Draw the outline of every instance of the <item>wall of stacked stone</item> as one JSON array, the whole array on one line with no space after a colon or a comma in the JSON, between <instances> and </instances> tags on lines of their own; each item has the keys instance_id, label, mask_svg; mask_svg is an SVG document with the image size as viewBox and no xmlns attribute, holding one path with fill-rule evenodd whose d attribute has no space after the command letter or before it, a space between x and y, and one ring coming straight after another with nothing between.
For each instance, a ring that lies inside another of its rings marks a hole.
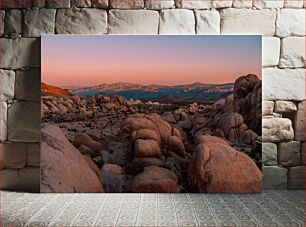
<instances>
[{"instance_id":1,"label":"wall of stacked stone","mask_svg":"<svg viewBox=\"0 0 306 227\"><path fill-rule=\"evenodd\" d=\"M0 71L0 142L1 168L0 172L1 188L11 190L39 191L40 167L39 159L40 121L40 35L45 34L162 34L258 34L263 36L263 108L263 187L267 189L300 189L304 187L304 155L305 139L304 135L305 81L305 7L306 3L300 0L165 0L0 0L0 46L1 50Z\"/></svg>"}]
</instances>

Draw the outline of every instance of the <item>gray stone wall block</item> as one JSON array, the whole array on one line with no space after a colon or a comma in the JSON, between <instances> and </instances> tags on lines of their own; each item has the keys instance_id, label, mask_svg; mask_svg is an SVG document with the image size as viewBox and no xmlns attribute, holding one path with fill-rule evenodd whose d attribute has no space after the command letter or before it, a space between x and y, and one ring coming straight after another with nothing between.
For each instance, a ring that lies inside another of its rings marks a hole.
<instances>
[{"instance_id":1,"label":"gray stone wall block","mask_svg":"<svg viewBox=\"0 0 306 227\"><path fill-rule=\"evenodd\" d=\"M0 102L0 142L3 142L7 140L7 103L5 102Z\"/></svg>"},{"instance_id":2,"label":"gray stone wall block","mask_svg":"<svg viewBox=\"0 0 306 227\"><path fill-rule=\"evenodd\" d=\"M70 0L71 6L72 7L81 7L79 8L85 7L83 8L91 7L91 1L89 0Z\"/></svg>"},{"instance_id":3,"label":"gray stone wall block","mask_svg":"<svg viewBox=\"0 0 306 227\"><path fill-rule=\"evenodd\" d=\"M304 142L302 142L301 145L301 157L300 164L301 166L305 166L306 165L305 154L305 149L306 143Z\"/></svg>"},{"instance_id":4,"label":"gray stone wall block","mask_svg":"<svg viewBox=\"0 0 306 227\"><path fill-rule=\"evenodd\" d=\"M17 70L16 72L15 93L15 98L18 100L39 101L41 97L41 73L40 68L30 68L32 69L24 70Z\"/></svg>"},{"instance_id":5,"label":"gray stone wall block","mask_svg":"<svg viewBox=\"0 0 306 227\"><path fill-rule=\"evenodd\" d=\"M263 118L262 121L262 141L265 142L272 142L289 141L293 140L294 136L294 132L292 127L292 123L290 119L284 118Z\"/></svg>"},{"instance_id":6,"label":"gray stone wall block","mask_svg":"<svg viewBox=\"0 0 306 227\"><path fill-rule=\"evenodd\" d=\"M40 165L40 144L38 143L27 143L27 149L28 153L27 158L27 166L39 167Z\"/></svg>"},{"instance_id":7,"label":"gray stone wall block","mask_svg":"<svg viewBox=\"0 0 306 227\"><path fill-rule=\"evenodd\" d=\"M10 10L6 12L4 24L4 33L6 34L10 34L14 33L18 34L22 33L22 11L20 10Z\"/></svg>"},{"instance_id":8,"label":"gray stone wall block","mask_svg":"<svg viewBox=\"0 0 306 227\"><path fill-rule=\"evenodd\" d=\"M179 0L175 0L175 4L177 8L194 9L208 9L212 7L212 1L210 0Z\"/></svg>"},{"instance_id":9,"label":"gray stone wall block","mask_svg":"<svg viewBox=\"0 0 306 227\"><path fill-rule=\"evenodd\" d=\"M263 165L268 166L276 166L277 164L277 145L273 143L262 143L262 161Z\"/></svg>"},{"instance_id":10,"label":"gray stone wall block","mask_svg":"<svg viewBox=\"0 0 306 227\"><path fill-rule=\"evenodd\" d=\"M31 8L32 6L32 1L30 0L1 0L0 7L3 9L16 9L27 8Z\"/></svg>"},{"instance_id":11,"label":"gray stone wall block","mask_svg":"<svg viewBox=\"0 0 306 227\"><path fill-rule=\"evenodd\" d=\"M1 37L4 33L4 25L5 15L5 11L1 10L0 11L0 35Z\"/></svg>"},{"instance_id":12,"label":"gray stone wall block","mask_svg":"<svg viewBox=\"0 0 306 227\"><path fill-rule=\"evenodd\" d=\"M12 39L0 38L0 49L2 57L0 64L0 68L12 69L16 69L28 67L40 67L40 39L30 38L22 38Z\"/></svg>"},{"instance_id":13,"label":"gray stone wall block","mask_svg":"<svg viewBox=\"0 0 306 227\"><path fill-rule=\"evenodd\" d=\"M55 18L56 10L54 9L36 9L32 10L26 11L24 13L23 36L26 37L38 37L44 34L54 34L55 26Z\"/></svg>"},{"instance_id":14,"label":"gray stone wall block","mask_svg":"<svg viewBox=\"0 0 306 227\"><path fill-rule=\"evenodd\" d=\"M56 33L61 34L103 34L107 32L107 15L106 11L99 9L84 8L80 9L76 8L72 8L68 9L64 9L58 10L56 18Z\"/></svg>"},{"instance_id":15,"label":"gray stone wall block","mask_svg":"<svg viewBox=\"0 0 306 227\"><path fill-rule=\"evenodd\" d=\"M8 110L8 140L15 142L40 142L40 111L41 107L40 102L14 102Z\"/></svg>"},{"instance_id":16,"label":"gray stone wall block","mask_svg":"<svg viewBox=\"0 0 306 227\"><path fill-rule=\"evenodd\" d=\"M305 37L288 37L282 39L281 57L279 66L282 68L296 68L305 67Z\"/></svg>"},{"instance_id":17,"label":"gray stone wall block","mask_svg":"<svg viewBox=\"0 0 306 227\"><path fill-rule=\"evenodd\" d=\"M298 104L298 110L294 118L294 124L295 136L295 140L300 141L305 141L305 101L303 101Z\"/></svg>"},{"instance_id":18,"label":"gray stone wall block","mask_svg":"<svg viewBox=\"0 0 306 227\"><path fill-rule=\"evenodd\" d=\"M302 69L289 69L267 68L263 68L262 72L263 78L264 83L262 84L263 88L262 90L263 100L277 100L300 101L305 99L305 71Z\"/></svg>"},{"instance_id":19,"label":"gray stone wall block","mask_svg":"<svg viewBox=\"0 0 306 227\"><path fill-rule=\"evenodd\" d=\"M92 6L96 8L104 8L102 9L108 8L108 0L91 0Z\"/></svg>"},{"instance_id":20,"label":"gray stone wall block","mask_svg":"<svg viewBox=\"0 0 306 227\"><path fill-rule=\"evenodd\" d=\"M148 9L158 10L165 9L174 8L175 3L174 0L145 0L145 8Z\"/></svg>"},{"instance_id":21,"label":"gray stone wall block","mask_svg":"<svg viewBox=\"0 0 306 227\"><path fill-rule=\"evenodd\" d=\"M167 10L162 10L160 14L160 21L159 34L195 34L195 19L194 14L192 10L184 9L177 9L173 10L165 9Z\"/></svg>"},{"instance_id":22,"label":"gray stone wall block","mask_svg":"<svg viewBox=\"0 0 306 227\"><path fill-rule=\"evenodd\" d=\"M109 6L110 8L121 9L140 9L144 8L144 0L132 0L134 1L128 0L109 0Z\"/></svg>"},{"instance_id":23,"label":"gray stone wall block","mask_svg":"<svg viewBox=\"0 0 306 227\"><path fill-rule=\"evenodd\" d=\"M32 7L38 8L42 8L46 7L46 3L45 0L33 0L32 5Z\"/></svg>"},{"instance_id":24,"label":"gray stone wall block","mask_svg":"<svg viewBox=\"0 0 306 227\"><path fill-rule=\"evenodd\" d=\"M4 70L0 69L0 101L3 102L9 100L13 100L14 98L15 79L15 72L11 70Z\"/></svg>"},{"instance_id":25,"label":"gray stone wall block","mask_svg":"<svg viewBox=\"0 0 306 227\"><path fill-rule=\"evenodd\" d=\"M263 189L276 190L283 190L287 189L287 170L288 169L277 166L264 166L262 171L263 173Z\"/></svg>"},{"instance_id":26,"label":"gray stone wall block","mask_svg":"<svg viewBox=\"0 0 306 227\"><path fill-rule=\"evenodd\" d=\"M218 11L202 10L197 10L196 12L195 10L196 22L196 33L199 34L220 34L220 15Z\"/></svg>"},{"instance_id":27,"label":"gray stone wall block","mask_svg":"<svg viewBox=\"0 0 306 227\"><path fill-rule=\"evenodd\" d=\"M276 66L279 64L280 52L281 43L280 38L274 37L263 37L262 40L262 65L266 67L269 66Z\"/></svg>"},{"instance_id":28,"label":"gray stone wall block","mask_svg":"<svg viewBox=\"0 0 306 227\"><path fill-rule=\"evenodd\" d=\"M221 34L254 34L266 36L273 36L275 31L276 11L273 9L254 10L250 9L239 9L232 8L226 9L220 11L221 19Z\"/></svg>"},{"instance_id":29,"label":"gray stone wall block","mask_svg":"<svg viewBox=\"0 0 306 227\"><path fill-rule=\"evenodd\" d=\"M279 100L275 102L275 112L278 113L292 113L297 111L297 107L295 103L291 101L287 101Z\"/></svg>"},{"instance_id":30,"label":"gray stone wall block","mask_svg":"<svg viewBox=\"0 0 306 227\"><path fill-rule=\"evenodd\" d=\"M228 8L232 6L233 2L233 0L212 0L212 8Z\"/></svg>"},{"instance_id":31,"label":"gray stone wall block","mask_svg":"<svg viewBox=\"0 0 306 227\"><path fill-rule=\"evenodd\" d=\"M252 8L253 4L253 1L251 0L234 0L233 3L233 7L236 8Z\"/></svg>"},{"instance_id":32,"label":"gray stone wall block","mask_svg":"<svg viewBox=\"0 0 306 227\"><path fill-rule=\"evenodd\" d=\"M46 2L47 9L48 8L52 8L56 9L65 8L69 8L70 6L70 0L45 0Z\"/></svg>"},{"instance_id":33,"label":"gray stone wall block","mask_svg":"<svg viewBox=\"0 0 306 227\"><path fill-rule=\"evenodd\" d=\"M33 192L39 192L40 190L40 168L36 167L29 167L19 170L8 169L0 170L0 175L1 183L0 188L3 190L7 190Z\"/></svg>"},{"instance_id":34,"label":"gray stone wall block","mask_svg":"<svg viewBox=\"0 0 306 227\"><path fill-rule=\"evenodd\" d=\"M158 34L159 14L157 11L147 10L109 10L108 32L111 34Z\"/></svg>"},{"instance_id":35,"label":"gray stone wall block","mask_svg":"<svg viewBox=\"0 0 306 227\"><path fill-rule=\"evenodd\" d=\"M304 166L301 166L297 167L293 167L289 168L288 173L288 189L299 190L304 189L304 183L305 175Z\"/></svg>"},{"instance_id":36,"label":"gray stone wall block","mask_svg":"<svg viewBox=\"0 0 306 227\"><path fill-rule=\"evenodd\" d=\"M8 168L11 169L21 169L25 167L26 166L27 158L27 145L24 143L7 143L1 144L0 142L0 169Z\"/></svg>"},{"instance_id":37,"label":"gray stone wall block","mask_svg":"<svg viewBox=\"0 0 306 227\"><path fill-rule=\"evenodd\" d=\"M278 164L285 167L289 167L296 166L300 165L300 142L296 141L292 141L288 142L281 142L278 147Z\"/></svg>"},{"instance_id":38,"label":"gray stone wall block","mask_svg":"<svg viewBox=\"0 0 306 227\"><path fill-rule=\"evenodd\" d=\"M263 116L268 115L272 115L274 110L274 102L272 101L262 101L262 114Z\"/></svg>"},{"instance_id":39,"label":"gray stone wall block","mask_svg":"<svg viewBox=\"0 0 306 227\"><path fill-rule=\"evenodd\" d=\"M284 0L284 7L287 8L303 8L303 0Z\"/></svg>"},{"instance_id":40,"label":"gray stone wall block","mask_svg":"<svg viewBox=\"0 0 306 227\"><path fill-rule=\"evenodd\" d=\"M297 36L304 36L305 34L305 10L303 9L282 9L278 11L276 25L276 35L280 37Z\"/></svg>"},{"instance_id":41,"label":"gray stone wall block","mask_svg":"<svg viewBox=\"0 0 306 227\"><path fill-rule=\"evenodd\" d=\"M284 0L271 0L273 1L269 0L254 0L253 2L253 6L257 8L257 9L272 8L283 8L284 4Z\"/></svg>"}]
</instances>

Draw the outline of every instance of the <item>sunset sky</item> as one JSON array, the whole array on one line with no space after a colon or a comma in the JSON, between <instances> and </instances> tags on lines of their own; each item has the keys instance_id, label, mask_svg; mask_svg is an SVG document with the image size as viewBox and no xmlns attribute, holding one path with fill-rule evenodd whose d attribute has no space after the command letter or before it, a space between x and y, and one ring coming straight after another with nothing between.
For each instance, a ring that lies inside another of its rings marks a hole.
<instances>
[{"instance_id":1,"label":"sunset sky","mask_svg":"<svg viewBox=\"0 0 306 227\"><path fill-rule=\"evenodd\" d=\"M88 86L106 83L128 82L146 85L152 84L169 85L188 84L196 82L215 84L234 82L239 76L251 73L261 76L261 36L98 36L76 35L61 35L53 36L42 36L42 81L51 85L62 86Z\"/></svg>"}]
</instances>

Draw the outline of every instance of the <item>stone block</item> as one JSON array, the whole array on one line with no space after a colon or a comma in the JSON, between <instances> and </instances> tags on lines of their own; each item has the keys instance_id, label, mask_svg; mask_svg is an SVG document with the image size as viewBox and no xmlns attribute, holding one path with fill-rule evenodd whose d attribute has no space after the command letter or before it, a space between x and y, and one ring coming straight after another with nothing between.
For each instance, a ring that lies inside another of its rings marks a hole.
<instances>
[{"instance_id":1,"label":"stone block","mask_svg":"<svg viewBox=\"0 0 306 227\"><path fill-rule=\"evenodd\" d=\"M279 67L282 68L292 68L305 67L305 37L288 37L282 39L281 57Z\"/></svg>"},{"instance_id":2,"label":"stone block","mask_svg":"<svg viewBox=\"0 0 306 227\"><path fill-rule=\"evenodd\" d=\"M36 142L40 141L40 108L41 110L40 102L14 102L8 110L8 140L15 142Z\"/></svg>"},{"instance_id":3,"label":"stone block","mask_svg":"<svg viewBox=\"0 0 306 227\"><path fill-rule=\"evenodd\" d=\"M276 11L273 9L254 10L250 9L239 9L232 8L228 9L224 9L220 11L221 19L221 34L254 34L266 36L273 36L275 32Z\"/></svg>"},{"instance_id":4,"label":"stone block","mask_svg":"<svg viewBox=\"0 0 306 227\"><path fill-rule=\"evenodd\" d=\"M197 34L220 34L220 15L218 11L200 10L196 10L195 13L197 23L196 26L196 30Z\"/></svg>"},{"instance_id":5,"label":"stone block","mask_svg":"<svg viewBox=\"0 0 306 227\"><path fill-rule=\"evenodd\" d=\"M28 143L27 146L28 153L27 158L27 166L34 166L39 167L40 165L40 144L38 143Z\"/></svg>"},{"instance_id":6,"label":"stone block","mask_svg":"<svg viewBox=\"0 0 306 227\"><path fill-rule=\"evenodd\" d=\"M9 190L27 192L39 192L40 190L40 168L36 167L28 167L18 170L8 169L0 170L0 175L1 183L0 188L3 190Z\"/></svg>"},{"instance_id":7,"label":"stone block","mask_svg":"<svg viewBox=\"0 0 306 227\"><path fill-rule=\"evenodd\" d=\"M6 34L10 34L14 33L18 34L22 33L22 12L23 11L14 9L12 10L8 10L6 13L4 23L4 33Z\"/></svg>"},{"instance_id":8,"label":"stone block","mask_svg":"<svg viewBox=\"0 0 306 227\"><path fill-rule=\"evenodd\" d=\"M78 7L82 8L91 7L92 3L91 4L91 0L70 0L71 7Z\"/></svg>"},{"instance_id":9,"label":"stone block","mask_svg":"<svg viewBox=\"0 0 306 227\"><path fill-rule=\"evenodd\" d=\"M298 104L298 110L295 115L294 120L295 140L300 141L305 141L305 101L303 101Z\"/></svg>"},{"instance_id":10,"label":"stone block","mask_svg":"<svg viewBox=\"0 0 306 227\"><path fill-rule=\"evenodd\" d=\"M80 8L82 9L74 8L68 9L62 9L58 10L56 18L56 33L61 34L103 34L107 32L107 15L106 11L99 9Z\"/></svg>"},{"instance_id":11,"label":"stone block","mask_svg":"<svg viewBox=\"0 0 306 227\"><path fill-rule=\"evenodd\" d=\"M233 3L233 7L236 8L252 8L253 4L252 0L234 0Z\"/></svg>"},{"instance_id":12,"label":"stone block","mask_svg":"<svg viewBox=\"0 0 306 227\"><path fill-rule=\"evenodd\" d=\"M7 143L1 144L0 142L0 169L6 168L11 169L20 169L25 167L26 166L27 158L27 145L24 143Z\"/></svg>"},{"instance_id":13,"label":"stone block","mask_svg":"<svg viewBox=\"0 0 306 227\"><path fill-rule=\"evenodd\" d=\"M274 106L274 102L272 101L262 101L262 114L263 116L267 115L271 115L273 114Z\"/></svg>"},{"instance_id":14,"label":"stone block","mask_svg":"<svg viewBox=\"0 0 306 227\"><path fill-rule=\"evenodd\" d=\"M303 0L284 0L284 7L287 8L303 8Z\"/></svg>"},{"instance_id":15,"label":"stone block","mask_svg":"<svg viewBox=\"0 0 306 227\"><path fill-rule=\"evenodd\" d=\"M4 70L0 69L0 100L1 102L14 99L14 95L15 79L15 72L11 70Z\"/></svg>"},{"instance_id":16,"label":"stone block","mask_svg":"<svg viewBox=\"0 0 306 227\"><path fill-rule=\"evenodd\" d=\"M108 6L108 0L91 0L92 6L96 8L107 8Z\"/></svg>"},{"instance_id":17,"label":"stone block","mask_svg":"<svg viewBox=\"0 0 306 227\"><path fill-rule=\"evenodd\" d=\"M291 113L297 111L297 107L295 103L290 101L286 101L280 100L275 102L275 112L278 113Z\"/></svg>"},{"instance_id":18,"label":"stone block","mask_svg":"<svg viewBox=\"0 0 306 227\"><path fill-rule=\"evenodd\" d=\"M271 0L273 1L269 0L254 0L253 2L253 6L257 8L257 9L272 8L283 8L284 4L284 0Z\"/></svg>"},{"instance_id":19,"label":"stone block","mask_svg":"<svg viewBox=\"0 0 306 227\"><path fill-rule=\"evenodd\" d=\"M212 8L228 8L232 6L233 2L232 0L212 0Z\"/></svg>"},{"instance_id":20,"label":"stone block","mask_svg":"<svg viewBox=\"0 0 306 227\"><path fill-rule=\"evenodd\" d=\"M262 159L263 165L268 166L276 166L277 164L277 145L273 143L262 143Z\"/></svg>"},{"instance_id":21,"label":"stone block","mask_svg":"<svg viewBox=\"0 0 306 227\"><path fill-rule=\"evenodd\" d=\"M264 166L262 171L263 173L263 189L274 190L283 190L287 189L287 170L288 169L277 166Z\"/></svg>"},{"instance_id":22,"label":"stone block","mask_svg":"<svg viewBox=\"0 0 306 227\"><path fill-rule=\"evenodd\" d=\"M301 145L301 156L300 165L305 166L306 165L305 154L305 149L306 143L304 142L302 142Z\"/></svg>"},{"instance_id":23,"label":"stone block","mask_svg":"<svg viewBox=\"0 0 306 227\"><path fill-rule=\"evenodd\" d=\"M46 2L47 9L48 8L58 9L65 8L69 8L70 6L70 0L45 0Z\"/></svg>"},{"instance_id":24,"label":"stone block","mask_svg":"<svg viewBox=\"0 0 306 227\"><path fill-rule=\"evenodd\" d=\"M212 7L212 1L210 0L179 0L175 0L175 4L177 8L194 9L208 9Z\"/></svg>"},{"instance_id":25,"label":"stone block","mask_svg":"<svg viewBox=\"0 0 306 227\"><path fill-rule=\"evenodd\" d=\"M167 10L162 10L160 14L161 15L160 20L159 34L195 34L195 19L194 14L192 10L184 9L165 9Z\"/></svg>"},{"instance_id":26,"label":"stone block","mask_svg":"<svg viewBox=\"0 0 306 227\"><path fill-rule=\"evenodd\" d=\"M262 90L263 100L288 100L297 101L305 99L305 71L302 69L289 69L267 68L262 69L263 77L263 88Z\"/></svg>"},{"instance_id":27,"label":"stone block","mask_svg":"<svg viewBox=\"0 0 306 227\"><path fill-rule=\"evenodd\" d=\"M0 8L5 9L13 9L30 8L32 5L32 1L28 0L1 0Z\"/></svg>"},{"instance_id":28,"label":"stone block","mask_svg":"<svg viewBox=\"0 0 306 227\"><path fill-rule=\"evenodd\" d=\"M0 35L2 36L4 33L4 25L5 15L5 11L1 10L0 11Z\"/></svg>"},{"instance_id":29,"label":"stone block","mask_svg":"<svg viewBox=\"0 0 306 227\"><path fill-rule=\"evenodd\" d=\"M33 0L32 5L32 7L38 8L42 8L46 7L46 3L45 0Z\"/></svg>"},{"instance_id":30,"label":"stone block","mask_svg":"<svg viewBox=\"0 0 306 227\"><path fill-rule=\"evenodd\" d=\"M24 13L23 37L39 37L44 34L54 34L55 24L55 18L56 10L54 9L36 9L32 10L26 11Z\"/></svg>"},{"instance_id":31,"label":"stone block","mask_svg":"<svg viewBox=\"0 0 306 227\"><path fill-rule=\"evenodd\" d=\"M282 166L288 167L297 166L300 164L300 142L296 141L292 141L288 142L281 142L278 147L278 164Z\"/></svg>"},{"instance_id":32,"label":"stone block","mask_svg":"<svg viewBox=\"0 0 306 227\"><path fill-rule=\"evenodd\" d=\"M0 62L0 68L5 68L16 69L28 67L40 67L40 40L33 38L22 38L12 39L0 38L0 47L2 58Z\"/></svg>"},{"instance_id":33,"label":"stone block","mask_svg":"<svg viewBox=\"0 0 306 227\"><path fill-rule=\"evenodd\" d=\"M275 37L263 37L262 40L262 65L265 66L275 66L279 64L280 52L280 47L281 49L280 43L281 43L279 38Z\"/></svg>"},{"instance_id":34,"label":"stone block","mask_svg":"<svg viewBox=\"0 0 306 227\"><path fill-rule=\"evenodd\" d=\"M121 9L139 9L144 8L144 0L132 0L134 1L128 0L109 0L109 6L110 8Z\"/></svg>"},{"instance_id":35,"label":"stone block","mask_svg":"<svg viewBox=\"0 0 306 227\"><path fill-rule=\"evenodd\" d=\"M281 9L278 13L276 23L276 30L275 34L280 37L297 36L304 36L305 34L305 10L303 9Z\"/></svg>"},{"instance_id":36,"label":"stone block","mask_svg":"<svg viewBox=\"0 0 306 227\"><path fill-rule=\"evenodd\" d=\"M304 166L301 166L297 167L293 167L289 168L288 173L288 189L293 190L301 190L305 188L304 186L304 182L305 176Z\"/></svg>"},{"instance_id":37,"label":"stone block","mask_svg":"<svg viewBox=\"0 0 306 227\"><path fill-rule=\"evenodd\" d=\"M3 142L7 140L7 103L5 102L0 102L0 142Z\"/></svg>"},{"instance_id":38,"label":"stone block","mask_svg":"<svg viewBox=\"0 0 306 227\"><path fill-rule=\"evenodd\" d=\"M39 101L41 97L41 75L40 68L30 68L32 69L24 70L20 70L16 71L15 95L15 98L18 100Z\"/></svg>"},{"instance_id":39,"label":"stone block","mask_svg":"<svg viewBox=\"0 0 306 227\"><path fill-rule=\"evenodd\" d=\"M108 24L109 28L109 33L112 34L158 34L159 14L157 11L147 10L109 10L109 20Z\"/></svg>"},{"instance_id":40,"label":"stone block","mask_svg":"<svg viewBox=\"0 0 306 227\"><path fill-rule=\"evenodd\" d=\"M175 4L174 0L145 0L145 8L148 9L157 10L173 8Z\"/></svg>"},{"instance_id":41,"label":"stone block","mask_svg":"<svg viewBox=\"0 0 306 227\"><path fill-rule=\"evenodd\" d=\"M290 119L282 118L278 118L274 117L276 118L263 118L262 121L262 141L265 142L272 142L289 141L293 140L294 136L294 132L292 127L292 123Z\"/></svg>"}]
</instances>

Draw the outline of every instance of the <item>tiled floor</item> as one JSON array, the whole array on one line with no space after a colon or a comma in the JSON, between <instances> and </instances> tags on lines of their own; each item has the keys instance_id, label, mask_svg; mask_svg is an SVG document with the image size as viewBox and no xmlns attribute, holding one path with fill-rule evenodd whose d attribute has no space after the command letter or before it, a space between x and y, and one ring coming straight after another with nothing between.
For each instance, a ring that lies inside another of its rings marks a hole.
<instances>
[{"instance_id":1,"label":"tiled floor","mask_svg":"<svg viewBox=\"0 0 306 227\"><path fill-rule=\"evenodd\" d=\"M304 226L304 191L266 191L261 194L157 194L32 194L5 192L1 192L1 207L4 226L95 226L157 226L236 226Z\"/></svg>"}]
</instances>

